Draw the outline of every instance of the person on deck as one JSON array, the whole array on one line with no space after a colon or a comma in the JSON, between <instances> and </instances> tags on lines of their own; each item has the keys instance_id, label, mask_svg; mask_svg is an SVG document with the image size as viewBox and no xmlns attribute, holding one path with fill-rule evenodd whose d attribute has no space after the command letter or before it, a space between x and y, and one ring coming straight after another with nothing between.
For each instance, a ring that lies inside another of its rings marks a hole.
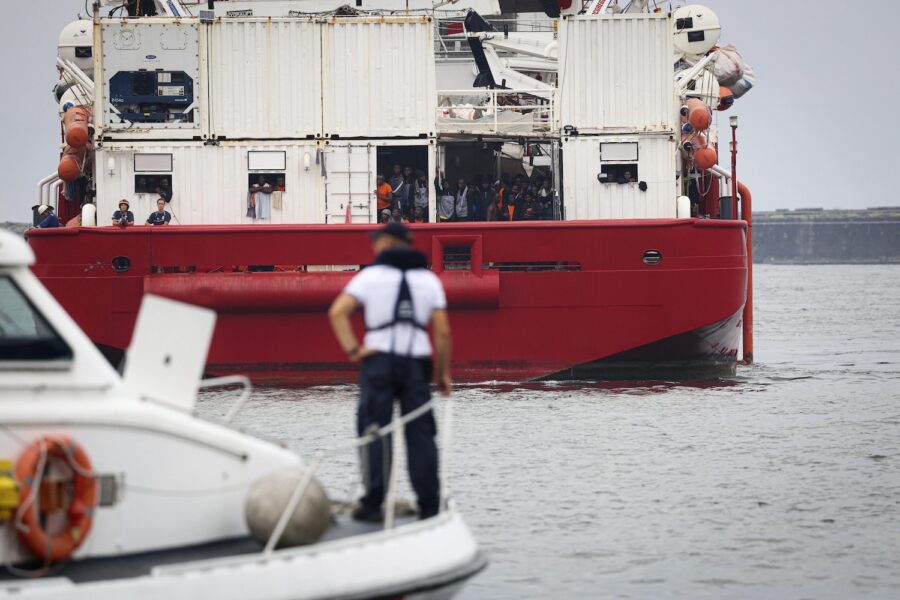
<instances>
[{"instance_id":1,"label":"person on deck","mask_svg":"<svg viewBox=\"0 0 900 600\"><path fill-rule=\"evenodd\" d=\"M166 200L161 196L157 201L157 210L150 214L146 222L147 225L163 225L161 226L169 225L171 220L171 214L165 210L166 206Z\"/></svg>"},{"instance_id":2,"label":"person on deck","mask_svg":"<svg viewBox=\"0 0 900 600\"><path fill-rule=\"evenodd\" d=\"M448 189L447 183L442 174L439 170L438 175L435 179L435 186L438 197L437 210L438 208L438 217L440 222L455 221L455 199L452 190Z\"/></svg>"},{"instance_id":3,"label":"person on deck","mask_svg":"<svg viewBox=\"0 0 900 600\"><path fill-rule=\"evenodd\" d=\"M506 202L506 213L501 220L506 220L510 221L517 220L516 215L518 212L518 205L524 201L522 192L519 184L513 184L509 190Z\"/></svg>"},{"instance_id":4,"label":"person on deck","mask_svg":"<svg viewBox=\"0 0 900 600\"><path fill-rule=\"evenodd\" d=\"M428 207L429 203L427 174L422 171L416 171L415 176L413 206L411 214L411 221L420 209L422 214L425 218L425 222L427 222Z\"/></svg>"},{"instance_id":5,"label":"person on deck","mask_svg":"<svg viewBox=\"0 0 900 600\"><path fill-rule=\"evenodd\" d=\"M169 184L168 178L163 177L159 182L159 185L155 192L158 196L164 199L167 203L172 201L172 191Z\"/></svg>"},{"instance_id":6,"label":"person on deck","mask_svg":"<svg viewBox=\"0 0 900 600\"><path fill-rule=\"evenodd\" d=\"M491 205L496 205L498 199L497 194L492 188L489 180L486 177L481 180L480 188L474 193L475 213L474 221L488 221L488 215Z\"/></svg>"},{"instance_id":7,"label":"person on deck","mask_svg":"<svg viewBox=\"0 0 900 600\"><path fill-rule=\"evenodd\" d=\"M133 226L134 224L134 214L129 209L130 204L126 198L119 201L118 209L112 214L112 225L117 225L122 227Z\"/></svg>"},{"instance_id":8,"label":"person on deck","mask_svg":"<svg viewBox=\"0 0 900 600\"><path fill-rule=\"evenodd\" d=\"M391 208L392 204L392 189L391 185L387 183L383 175L376 175L376 188L374 192L377 200L377 209L380 211Z\"/></svg>"},{"instance_id":9,"label":"person on deck","mask_svg":"<svg viewBox=\"0 0 900 600\"><path fill-rule=\"evenodd\" d=\"M392 189L392 208L401 207L402 203L402 199L404 192L405 182L403 174L403 169L400 164L395 164L392 168L392 173L388 181Z\"/></svg>"},{"instance_id":10,"label":"person on deck","mask_svg":"<svg viewBox=\"0 0 900 600\"><path fill-rule=\"evenodd\" d=\"M408 166L403 169L404 182L401 195L399 207L403 216L408 219L412 214L415 201L415 188L416 178L413 169Z\"/></svg>"},{"instance_id":11,"label":"person on deck","mask_svg":"<svg viewBox=\"0 0 900 600\"><path fill-rule=\"evenodd\" d=\"M405 215L401 212L399 208L393 208L391 215L391 221L395 223L399 223L404 224L409 222Z\"/></svg>"},{"instance_id":12,"label":"person on deck","mask_svg":"<svg viewBox=\"0 0 900 600\"><path fill-rule=\"evenodd\" d=\"M405 415L429 402L431 398L429 379L432 371L437 390L449 396L452 386L449 369L451 337L445 293L439 278L427 268L427 257L411 247L413 233L406 227L392 222L375 232L373 246L376 257L374 265L364 269L352 279L330 307L329 318L336 338L341 348L353 362L361 363L360 396L357 414L357 431L360 436L374 428L386 426L392 418L394 400L399 399L401 413ZM420 520L435 516L440 508L440 490L437 449L435 441L436 425L433 412L429 411L404 426L410 480L417 496ZM391 457L383 453L383 440L376 440L368 445L362 454L365 492L352 516L357 521L381 522ZM364 311L364 320L367 331L362 346L358 342L349 318L360 306ZM434 340L434 359L432 363L432 347L426 328L431 324Z\"/></svg>"},{"instance_id":13,"label":"person on deck","mask_svg":"<svg viewBox=\"0 0 900 600\"><path fill-rule=\"evenodd\" d=\"M43 218L36 227L39 228L53 228L60 227L60 222L58 218L54 213L53 207L48 205L41 205L38 209L38 215Z\"/></svg>"},{"instance_id":14,"label":"person on deck","mask_svg":"<svg viewBox=\"0 0 900 600\"><path fill-rule=\"evenodd\" d=\"M471 220L470 217L469 205L470 201L469 197L469 189L464 180L465 179L459 178L457 184L457 189L455 193L455 213L457 221L467 221Z\"/></svg>"}]
</instances>

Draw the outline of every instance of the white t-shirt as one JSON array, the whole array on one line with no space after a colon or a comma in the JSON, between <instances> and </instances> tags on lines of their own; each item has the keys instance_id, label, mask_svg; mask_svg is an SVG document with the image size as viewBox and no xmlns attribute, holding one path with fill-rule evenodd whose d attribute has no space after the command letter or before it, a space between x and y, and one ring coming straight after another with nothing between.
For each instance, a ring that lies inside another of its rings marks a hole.
<instances>
[{"instance_id":1,"label":"white t-shirt","mask_svg":"<svg viewBox=\"0 0 900 600\"><path fill-rule=\"evenodd\" d=\"M344 291L363 305L366 328L378 328L392 321L401 283L402 272L398 268L382 265L375 265L364 269L349 282ZM399 323L391 327L367 332L364 339L364 345L382 352L417 357L431 357L432 347L427 333L408 323ZM416 269L405 272L412 299L416 321L424 325L430 323L432 311L446 309L447 304L444 290L437 276L427 269Z\"/></svg>"}]
</instances>

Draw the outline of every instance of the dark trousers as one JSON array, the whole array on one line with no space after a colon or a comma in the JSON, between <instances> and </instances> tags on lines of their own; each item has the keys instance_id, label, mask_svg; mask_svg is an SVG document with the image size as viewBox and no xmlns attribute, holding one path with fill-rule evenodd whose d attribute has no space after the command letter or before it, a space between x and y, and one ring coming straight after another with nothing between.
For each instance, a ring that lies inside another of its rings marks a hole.
<instances>
[{"instance_id":1,"label":"dark trousers","mask_svg":"<svg viewBox=\"0 0 900 600\"><path fill-rule=\"evenodd\" d=\"M357 417L357 433L361 435L373 424L381 428L391 422L394 399L399 399L401 411L404 415L428 402L431 396L429 382L430 360L386 354L376 354L364 360L360 381L361 394ZM435 441L436 425L433 412L427 412L404 426L410 480L417 496L420 512L435 513L439 505L438 455ZM392 438L389 436L361 448L363 476L366 491L360 503L369 508L376 509L381 508L386 491L386 483L390 469Z\"/></svg>"}]
</instances>

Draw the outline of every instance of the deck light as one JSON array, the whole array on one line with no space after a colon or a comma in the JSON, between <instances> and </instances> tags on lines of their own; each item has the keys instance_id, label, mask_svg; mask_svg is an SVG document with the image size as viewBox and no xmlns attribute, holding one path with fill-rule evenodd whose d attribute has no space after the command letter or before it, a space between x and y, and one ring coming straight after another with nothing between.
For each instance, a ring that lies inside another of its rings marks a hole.
<instances>
[{"instance_id":1,"label":"deck light","mask_svg":"<svg viewBox=\"0 0 900 600\"><path fill-rule=\"evenodd\" d=\"M737 115L733 115L729 117L729 121L730 127L735 130L738 126L738 117Z\"/></svg>"}]
</instances>

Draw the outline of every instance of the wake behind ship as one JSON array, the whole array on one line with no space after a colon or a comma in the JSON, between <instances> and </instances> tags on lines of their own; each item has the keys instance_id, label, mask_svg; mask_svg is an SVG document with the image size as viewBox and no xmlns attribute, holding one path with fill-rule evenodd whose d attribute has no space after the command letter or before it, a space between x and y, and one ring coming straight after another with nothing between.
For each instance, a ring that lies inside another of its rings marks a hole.
<instances>
[{"instance_id":1,"label":"wake behind ship","mask_svg":"<svg viewBox=\"0 0 900 600\"><path fill-rule=\"evenodd\" d=\"M122 11L69 25L60 38L57 94L65 144L58 171L39 183L39 205L54 205L64 227L32 229L27 235L36 255L35 273L87 333L112 359L128 345L143 294L150 293L211 308L220 313L206 367L211 374L249 372L255 379L326 383L351 380L355 372L331 337L324 311L354 273L372 261L366 233L384 219L409 219L420 248L446 288L456 338L453 371L462 380L690 378L733 373L744 326L744 356L751 357L749 228L738 212L750 218L750 191L719 163L719 115L752 86L752 72L732 46L718 46L720 24L710 9L693 5L663 14L635 1L623 12L605 2L548 9L551 19L518 18L511 27L473 13L431 11L399 16L343 9L313 15L263 1L215 4L213 10L186 3L152 3L154 16ZM159 201L170 225L141 225ZM123 198L129 202L116 222L111 217ZM137 226L120 222L130 209Z\"/></svg>"}]
</instances>

